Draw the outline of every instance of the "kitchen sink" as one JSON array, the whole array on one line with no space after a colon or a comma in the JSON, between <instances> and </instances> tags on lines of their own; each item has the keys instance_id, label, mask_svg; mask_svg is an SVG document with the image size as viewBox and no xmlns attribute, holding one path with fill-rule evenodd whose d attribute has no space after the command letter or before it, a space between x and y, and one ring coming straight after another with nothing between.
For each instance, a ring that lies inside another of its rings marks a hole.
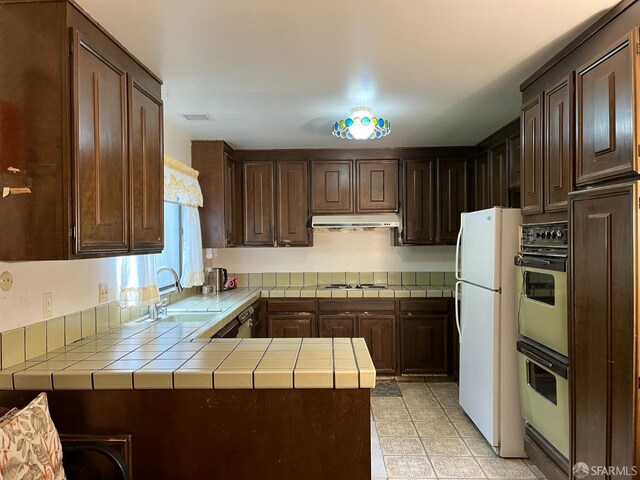
<instances>
[{"instance_id":1,"label":"kitchen sink","mask_svg":"<svg viewBox=\"0 0 640 480\"><path fill-rule=\"evenodd\" d=\"M149 319L145 319L141 322L150 323L195 323L193 322L201 323L205 323L209 321L214 317L215 317L215 313L204 313L200 312L196 313L184 312L176 313L164 316L155 320Z\"/></svg>"}]
</instances>

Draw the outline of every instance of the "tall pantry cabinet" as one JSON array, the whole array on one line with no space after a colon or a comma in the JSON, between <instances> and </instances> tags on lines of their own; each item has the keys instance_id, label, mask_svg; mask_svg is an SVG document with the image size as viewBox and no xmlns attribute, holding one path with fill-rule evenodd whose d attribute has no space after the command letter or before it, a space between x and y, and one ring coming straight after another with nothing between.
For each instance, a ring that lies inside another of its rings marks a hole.
<instances>
[{"instance_id":1,"label":"tall pantry cabinet","mask_svg":"<svg viewBox=\"0 0 640 480\"><path fill-rule=\"evenodd\" d=\"M638 213L640 205L638 176L626 182L609 185L603 182L619 181L638 173L638 89L639 37L637 28L576 70L576 184L593 187L569 194L571 309L570 313L571 391L571 444L572 462L582 461L588 464L630 469L640 461L640 425L638 415L638 390L640 383L638 364Z\"/></svg>"},{"instance_id":2,"label":"tall pantry cabinet","mask_svg":"<svg viewBox=\"0 0 640 480\"><path fill-rule=\"evenodd\" d=\"M44 2L0 0L0 167L0 188L23 188L22 193L0 198L0 231L4 232L0 246L0 260L47 260L158 252L163 249L163 155L161 81L140 63L73 3L61 0Z\"/></svg>"},{"instance_id":3,"label":"tall pantry cabinet","mask_svg":"<svg viewBox=\"0 0 640 480\"><path fill-rule=\"evenodd\" d=\"M571 466L581 461L591 467L588 478L607 480L638 477L633 468L640 463L640 357L639 330L638 213L640 209L640 31L640 1L625 1L615 6L522 85L524 105L522 111L522 204L527 223L569 219L569 305L568 312L569 330L570 468L564 474L556 475L546 459L539 466L550 480L583 478L572 472Z\"/></svg>"}]
</instances>

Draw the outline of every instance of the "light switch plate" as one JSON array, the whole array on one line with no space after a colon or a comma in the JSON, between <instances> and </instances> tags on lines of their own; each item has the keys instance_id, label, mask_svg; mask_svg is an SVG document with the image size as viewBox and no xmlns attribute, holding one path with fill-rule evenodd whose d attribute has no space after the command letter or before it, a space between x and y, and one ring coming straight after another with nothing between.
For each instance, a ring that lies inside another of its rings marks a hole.
<instances>
[{"instance_id":1,"label":"light switch plate","mask_svg":"<svg viewBox=\"0 0 640 480\"><path fill-rule=\"evenodd\" d=\"M109 301L109 284L107 283L99 283L98 290L99 288L99 303L105 303Z\"/></svg>"},{"instance_id":2,"label":"light switch plate","mask_svg":"<svg viewBox=\"0 0 640 480\"><path fill-rule=\"evenodd\" d=\"M52 316L53 315L52 292L48 292L43 294L43 318L47 318Z\"/></svg>"}]
</instances>

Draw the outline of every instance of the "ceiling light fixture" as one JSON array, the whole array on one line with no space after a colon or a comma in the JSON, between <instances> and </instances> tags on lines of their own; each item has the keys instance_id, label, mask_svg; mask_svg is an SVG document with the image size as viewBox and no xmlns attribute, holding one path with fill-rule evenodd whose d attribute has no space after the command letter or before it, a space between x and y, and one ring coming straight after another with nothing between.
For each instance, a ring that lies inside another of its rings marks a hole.
<instances>
[{"instance_id":1,"label":"ceiling light fixture","mask_svg":"<svg viewBox=\"0 0 640 480\"><path fill-rule=\"evenodd\" d=\"M389 121L382 118L372 116L370 108L366 107L357 107L352 109L350 116L345 119L337 121L333 124L333 135L340 138L362 140L380 138L389 134L391 129Z\"/></svg>"}]
</instances>

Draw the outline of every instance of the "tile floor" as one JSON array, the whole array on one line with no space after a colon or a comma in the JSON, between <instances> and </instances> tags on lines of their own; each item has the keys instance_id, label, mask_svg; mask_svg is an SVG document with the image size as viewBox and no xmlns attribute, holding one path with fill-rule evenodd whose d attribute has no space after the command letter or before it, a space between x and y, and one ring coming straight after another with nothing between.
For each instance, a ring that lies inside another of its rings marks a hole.
<instances>
[{"instance_id":1,"label":"tile floor","mask_svg":"<svg viewBox=\"0 0 640 480\"><path fill-rule=\"evenodd\" d=\"M379 381L371 396L372 414L372 480L394 479L544 479L542 473L527 459L503 459L495 455L480 433L458 405L458 385L451 382L409 382Z\"/></svg>"}]
</instances>

